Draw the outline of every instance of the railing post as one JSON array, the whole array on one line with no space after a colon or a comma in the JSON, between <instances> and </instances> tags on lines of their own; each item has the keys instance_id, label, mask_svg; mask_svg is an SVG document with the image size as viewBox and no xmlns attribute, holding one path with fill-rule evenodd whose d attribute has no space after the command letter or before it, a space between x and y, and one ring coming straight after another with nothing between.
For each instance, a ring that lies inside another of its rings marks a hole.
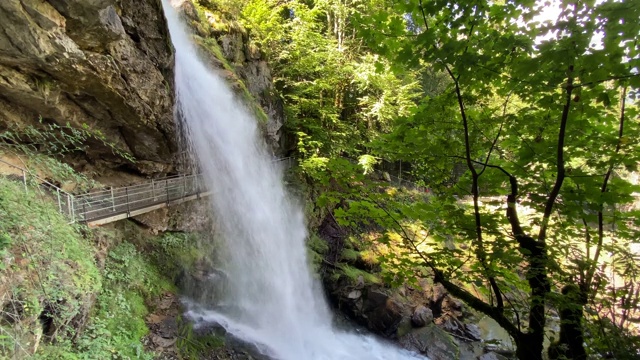
<instances>
[{"instance_id":1,"label":"railing post","mask_svg":"<svg viewBox=\"0 0 640 360\"><path fill-rule=\"evenodd\" d=\"M111 198L112 206L112 211L114 212L116 211L115 204L114 190L113 187L110 187Z\"/></svg>"},{"instance_id":2,"label":"railing post","mask_svg":"<svg viewBox=\"0 0 640 360\"><path fill-rule=\"evenodd\" d=\"M197 197L197 199L200 199L200 194L199 185L198 181L199 175L195 175L194 178L194 191Z\"/></svg>"},{"instance_id":3,"label":"railing post","mask_svg":"<svg viewBox=\"0 0 640 360\"><path fill-rule=\"evenodd\" d=\"M166 199L166 202L168 206L170 200L169 193L169 179L165 180Z\"/></svg>"},{"instance_id":4,"label":"railing post","mask_svg":"<svg viewBox=\"0 0 640 360\"><path fill-rule=\"evenodd\" d=\"M75 200L72 196L68 195L67 196L67 200L69 203L69 211L71 211L71 219L74 223L76 220L76 204Z\"/></svg>"},{"instance_id":5,"label":"railing post","mask_svg":"<svg viewBox=\"0 0 640 360\"><path fill-rule=\"evenodd\" d=\"M186 178L187 180L186 176L182 176L183 189L181 190L183 190L182 197L183 199L186 195Z\"/></svg>"},{"instance_id":6,"label":"railing post","mask_svg":"<svg viewBox=\"0 0 640 360\"><path fill-rule=\"evenodd\" d=\"M75 221L75 215L73 211L73 202L70 196L67 193L67 204L69 215L72 221Z\"/></svg>"},{"instance_id":7,"label":"railing post","mask_svg":"<svg viewBox=\"0 0 640 360\"><path fill-rule=\"evenodd\" d=\"M86 199L82 199L84 200L82 204L83 212L83 219L86 221L88 221L86 206L86 201L87 203Z\"/></svg>"},{"instance_id":8,"label":"railing post","mask_svg":"<svg viewBox=\"0 0 640 360\"><path fill-rule=\"evenodd\" d=\"M28 194L28 189L27 182L26 171L24 170L22 170L23 180L24 187L25 189L25 193Z\"/></svg>"},{"instance_id":9,"label":"railing post","mask_svg":"<svg viewBox=\"0 0 640 360\"><path fill-rule=\"evenodd\" d=\"M60 194L60 189L56 189L57 200L58 202L59 212L62 213L62 208Z\"/></svg>"},{"instance_id":10,"label":"railing post","mask_svg":"<svg viewBox=\"0 0 640 360\"><path fill-rule=\"evenodd\" d=\"M155 190L155 183L153 179L152 179L151 183L152 187L152 197L154 203L156 201Z\"/></svg>"},{"instance_id":11,"label":"railing post","mask_svg":"<svg viewBox=\"0 0 640 360\"><path fill-rule=\"evenodd\" d=\"M126 198L127 210L127 217L130 217L130 207L129 200L128 187L125 187Z\"/></svg>"}]
</instances>

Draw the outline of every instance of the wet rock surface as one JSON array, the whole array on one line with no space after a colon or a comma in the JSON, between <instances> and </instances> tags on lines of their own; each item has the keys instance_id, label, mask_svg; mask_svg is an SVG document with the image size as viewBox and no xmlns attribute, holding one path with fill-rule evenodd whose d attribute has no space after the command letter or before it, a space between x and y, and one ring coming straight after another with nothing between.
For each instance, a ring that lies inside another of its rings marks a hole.
<instances>
[{"instance_id":1,"label":"wet rock surface","mask_svg":"<svg viewBox=\"0 0 640 360\"><path fill-rule=\"evenodd\" d=\"M421 327L425 326L429 324L433 321L433 314L432 310L422 305L418 305L415 309L411 318L412 325L416 327Z\"/></svg>"},{"instance_id":2,"label":"wet rock surface","mask_svg":"<svg viewBox=\"0 0 640 360\"><path fill-rule=\"evenodd\" d=\"M434 324L429 325L408 333L399 339L399 343L404 347L410 350L426 355L433 360L460 359L460 351L457 345L449 334Z\"/></svg>"},{"instance_id":3,"label":"wet rock surface","mask_svg":"<svg viewBox=\"0 0 640 360\"><path fill-rule=\"evenodd\" d=\"M271 70L261 50L251 41L250 34L234 20L225 18L225 15L215 10L215 6L207 6L207 2L201 3L207 22L202 22L198 16L196 7L191 0L182 0L179 7L192 26L195 33L204 39L215 39L220 52L219 54L208 49L203 54L212 66L219 69L219 74L227 80L242 100L245 89L260 107L266 116L265 122L260 124L267 143L273 153L277 156L281 155L283 144L283 127L285 122L284 105L274 86ZM250 109L251 104L247 104Z\"/></svg>"},{"instance_id":4,"label":"wet rock surface","mask_svg":"<svg viewBox=\"0 0 640 360\"><path fill-rule=\"evenodd\" d=\"M204 324L193 330L192 325L182 318L183 309L177 295L170 293L165 293L158 297L152 305L153 310L146 318L146 323L150 331L148 335L143 339L143 343L147 349L155 353L155 358L159 360L175 360L187 358L201 360L269 360L267 356L262 355L258 349L250 344L244 343L230 336L225 330L214 324Z\"/></svg>"}]
</instances>

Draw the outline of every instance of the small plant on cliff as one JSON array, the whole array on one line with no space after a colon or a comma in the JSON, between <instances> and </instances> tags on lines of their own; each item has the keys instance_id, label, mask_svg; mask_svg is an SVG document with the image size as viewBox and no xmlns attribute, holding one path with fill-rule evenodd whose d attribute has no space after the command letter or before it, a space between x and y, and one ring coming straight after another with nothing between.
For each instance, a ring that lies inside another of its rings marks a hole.
<instances>
[{"instance_id":1,"label":"small plant on cliff","mask_svg":"<svg viewBox=\"0 0 640 360\"><path fill-rule=\"evenodd\" d=\"M92 141L111 150L113 154L131 162L136 162L131 154L112 143L107 140L106 136L99 131L92 129L85 123L80 127L75 127L68 123L61 125L53 122L45 121L41 116L38 122L38 126L29 125L25 126L19 126L15 125L6 130L0 132L0 148L8 149L16 151L20 153L37 154L53 157L60 157L71 153L85 151Z\"/></svg>"}]
</instances>

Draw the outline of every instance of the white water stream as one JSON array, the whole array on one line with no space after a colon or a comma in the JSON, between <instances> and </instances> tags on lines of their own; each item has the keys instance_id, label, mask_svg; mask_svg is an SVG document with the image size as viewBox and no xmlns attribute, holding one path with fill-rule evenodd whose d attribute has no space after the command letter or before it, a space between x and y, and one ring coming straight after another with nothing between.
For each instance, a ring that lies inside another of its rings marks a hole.
<instances>
[{"instance_id":1,"label":"white water stream","mask_svg":"<svg viewBox=\"0 0 640 360\"><path fill-rule=\"evenodd\" d=\"M318 282L313 278L308 265L304 241L307 235L305 223L301 209L290 200L282 180L282 170L277 163L272 163L254 117L236 99L225 82L199 59L195 46L174 9L163 0L172 40L176 50L175 80L179 115L182 117L187 135L212 192L213 209L225 240L228 264L229 286L226 300L231 310L225 314L209 310L202 310L198 317L219 323L235 336L267 350L272 358L284 360L377 360L425 359L372 338L336 330L331 326L331 315ZM204 308L213 309L213 304L198 304Z\"/></svg>"}]
</instances>

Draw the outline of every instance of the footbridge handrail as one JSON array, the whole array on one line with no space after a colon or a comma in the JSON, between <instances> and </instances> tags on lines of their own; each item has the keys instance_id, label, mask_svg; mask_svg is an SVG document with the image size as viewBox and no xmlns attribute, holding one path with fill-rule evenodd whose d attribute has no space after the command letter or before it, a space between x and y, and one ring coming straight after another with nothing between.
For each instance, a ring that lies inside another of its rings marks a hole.
<instances>
[{"instance_id":1,"label":"footbridge handrail","mask_svg":"<svg viewBox=\"0 0 640 360\"><path fill-rule=\"evenodd\" d=\"M57 199L59 212L68 217L71 223L80 222L91 224L102 224L134 216L163 207L210 195L202 174L176 175L158 179L152 179L148 182L126 186L94 191L83 194L73 195L63 190L57 186L35 175L28 170L0 159L0 162L20 171L26 192L29 192L29 186L34 183L43 188ZM284 163L285 168L291 166L293 158L287 157L273 160L273 162Z\"/></svg>"},{"instance_id":2,"label":"footbridge handrail","mask_svg":"<svg viewBox=\"0 0 640 360\"><path fill-rule=\"evenodd\" d=\"M36 175L32 171L0 159L0 163L4 164L10 167L20 171L25 192L28 193L30 182L36 183L38 187L43 188L49 194L54 196L58 206L59 212L72 219L74 218L73 203L74 195L73 195L48 181L47 180Z\"/></svg>"}]
</instances>

